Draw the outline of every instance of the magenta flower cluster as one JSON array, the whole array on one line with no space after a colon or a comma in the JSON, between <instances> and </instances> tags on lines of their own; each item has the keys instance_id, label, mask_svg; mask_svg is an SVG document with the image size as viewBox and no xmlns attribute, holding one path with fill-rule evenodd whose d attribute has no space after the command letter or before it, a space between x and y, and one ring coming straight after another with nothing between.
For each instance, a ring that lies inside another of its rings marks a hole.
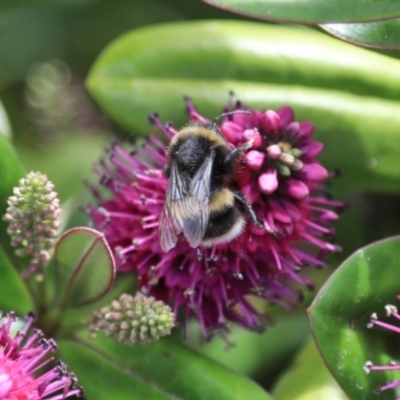
<instances>
[{"instance_id":1,"label":"magenta flower cluster","mask_svg":"<svg viewBox=\"0 0 400 400\"><path fill-rule=\"evenodd\" d=\"M300 273L301 268L310 264L320 267L326 266L322 257L339 249L330 242L334 235L333 224L344 204L331 200L325 193L324 181L331 175L316 159L323 149L321 142L312 140L314 125L310 122L296 122L293 110L284 106L279 111L247 109L237 102L235 109L248 110L250 114L236 114L224 118L218 129L231 146L239 146L252 139L252 148L246 151L237 168L231 189L240 191L252 206L258 219L264 223L265 229L255 226L249 220L242 234L233 241L206 248L192 249L182 237L175 247L165 254L161 249L158 236L159 221L168 182L163 170L167 162L165 141L154 135L149 136L141 149L130 152L118 144L114 144L107 160L103 160L96 168L103 186L109 189L111 197L95 186L91 187L98 204L88 206L87 211L97 228L103 230L117 257L117 267L120 272L135 272L138 276L139 287L155 297L171 304L176 315L183 309L187 318L194 314L199 319L205 337L224 329L230 321L251 329L261 329L267 319L254 305L254 295L286 308L295 307L299 300L298 286L313 287L312 283ZM151 119L168 141L177 132L171 123L164 125L154 114ZM191 101L186 101L191 122L206 124L210 122L198 113Z\"/></svg>"},{"instance_id":2,"label":"magenta flower cluster","mask_svg":"<svg viewBox=\"0 0 400 400\"><path fill-rule=\"evenodd\" d=\"M82 396L82 390L75 386L76 382L75 376L67 371L66 365L60 361L56 362L54 366L36 377L35 374L52 363L54 359L49 355L56 350L56 343L52 340L44 339L40 330L30 330L35 318L32 314L28 315L24 328L13 336L11 332L12 324L17 321L14 313L7 313L0 318L0 399L11 400L62 400L75 395Z\"/></svg>"}]
</instances>

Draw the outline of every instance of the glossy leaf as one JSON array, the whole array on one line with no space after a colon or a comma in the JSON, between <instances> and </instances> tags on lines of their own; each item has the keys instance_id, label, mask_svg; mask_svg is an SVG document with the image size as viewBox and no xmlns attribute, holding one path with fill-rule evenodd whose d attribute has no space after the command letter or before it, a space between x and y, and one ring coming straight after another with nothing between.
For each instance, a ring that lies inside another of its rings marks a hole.
<instances>
[{"instance_id":1,"label":"glossy leaf","mask_svg":"<svg viewBox=\"0 0 400 400\"><path fill-rule=\"evenodd\" d=\"M385 304L396 304L396 297L400 292L397 276L400 272L400 236L378 242L359 250L343 263L339 269L334 273L319 292L309 310L309 314L313 336L322 355L332 373L351 399L377 400L377 397L373 390L393 379L394 374L386 372L371 372L368 376L363 369L364 363L369 360L377 365L387 364L391 359L396 359L398 353L397 349L398 335L387 332L377 327L370 329L366 327L372 313L376 311L381 318L385 314L384 308ZM379 399L385 400L394 398L393 393L384 392L379 395Z\"/></svg>"},{"instance_id":2,"label":"glossy leaf","mask_svg":"<svg viewBox=\"0 0 400 400\"><path fill-rule=\"evenodd\" d=\"M358 45L375 48L384 49L392 49L396 50L400 49L400 19L392 19L383 21L366 23L344 24L329 24L321 25L322 28L331 34L341 39Z\"/></svg>"},{"instance_id":3,"label":"glossy leaf","mask_svg":"<svg viewBox=\"0 0 400 400\"><path fill-rule=\"evenodd\" d=\"M110 44L98 58L87 79L87 86L95 98L113 117L130 129L146 129L147 115L138 114L144 109L154 111L157 104L154 97L164 93L161 104L169 104L168 95L177 92L192 95L189 90L194 86L206 94L211 91L214 85L224 85L234 90L236 83L266 83L334 89L358 94L389 98L398 100L400 92L400 61L338 41L321 33L304 28L273 26L258 23L223 21L200 22L167 24L139 29L122 36ZM376 74L383 69L386 74ZM149 91L149 95L143 96L145 90Z\"/></svg>"},{"instance_id":4,"label":"glossy leaf","mask_svg":"<svg viewBox=\"0 0 400 400\"><path fill-rule=\"evenodd\" d=\"M2 216L5 214L7 206L7 198L12 195L14 187L18 186L19 179L23 178L25 174L24 170L11 144L4 135L0 135L0 168L1 174L0 185L0 245L7 256L11 259L14 266L17 267L23 262L15 256L15 249L10 244L10 238L6 231L9 224L3 220Z\"/></svg>"},{"instance_id":5,"label":"glossy leaf","mask_svg":"<svg viewBox=\"0 0 400 400\"><path fill-rule=\"evenodd\" d=\"M324 399L345 400L349 399L344 393L327 368L322 359L312 340L309 340L293 362L290 368L280 377L273 390L273 395L275 400L319 400Z\"/></svg>"},{"instance_id":6,"label":"glossy leaf","mask_svg":"<svg viewBox=\"0 0 400 400\"><path fill-rule=\"evenodd\" d=\"M115 277L115 265L113 255L103 234L93 229L80 227L71 229L64 233L58 241L55 248L56 285L57 296L61 302L61 307L65 308L66 304L77 307L90 303L100 298L110 290Z\"/></svg>"},{"instance_id":7,"label":"glossy leaf","mask_svg":"<svg viewBox=\"0 0 400 400\"><path fill-rule=\"evenodd\" d=\"M339 22L379 20L387 18L400 16L398 4L395 0L354 0L350 1L344 0L297 0L287 1L265 0L204 0L209 4L229 10L233 12L244 14L253 17L267 20L305 23L309 24L327 22Z\"/></svg>"},{"instance_id":8,"label":"glossy leaf","mask_svg":"<svg viewBox=\"0 0 400 400\"><path fill-rule=\"evenodd\" d=\"M83 338L81 342L64 341L60 343L60 351L62 359L66 362L76 374L88 400L124 400L128 398L132 400L174 400L178 399L237 400L247 399L258 400L273 400L270 396L256 384L248 379L213 361L167 339L147 346L137 346L129 347L110 339L99 336L94 342ZM94 374L93 366L96 366Z\"/></svg>"},{"instance_id":9,"label":"glossy leaf","mask_svg":"<svg viewBox=\"0 0 400 400\"><path fill-rule=\"evenodd\" d=\"M294 312L277 314L280 310L272 310L276 312L273 317L275 322L273 325L268 327L262 334L251 331L241 327L233 327L229 334L229 341L235 345L227 351L227 343L219 337L215 337L211 342L206 345L201 341L201 336L196 332L189 334L189 344L203 354L242 374L250 375L254 375L262 371L263 384L268 385L280 372L287 364L288 360L292 358L293 353L305 339L309 331L307 320L304 312ZM195 339L200 340L200 343L194 344Z\"/></svg>"}]
</instances>

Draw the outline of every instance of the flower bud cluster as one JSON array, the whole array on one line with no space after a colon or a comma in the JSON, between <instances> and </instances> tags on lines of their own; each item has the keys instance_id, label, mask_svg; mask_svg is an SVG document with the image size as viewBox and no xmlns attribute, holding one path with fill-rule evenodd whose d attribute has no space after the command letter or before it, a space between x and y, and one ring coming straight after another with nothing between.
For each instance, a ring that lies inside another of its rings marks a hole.
<instances>
[{"instance_id":1,"label":"flower bud cluster","mask_svg":"<svg viewBox=\"0 0 400 400\"><path fill-rule=\"evenodd\" d=\"M19 181L19 186L14 188L13 195L9 197L7 210L3 219L9 222L9 227L7 231L11 238L11 245L17 249L16 254L21 257L29 256L33 257L32 264L46 264L50 258L49 251L52 247L54 238L58 235L57 230L60 224L59 217L61 211L60 204L57 193L54 190L54 185L48 180L47 176L39 172L30 172L27 176Z\"/></svg>"},{"instance_id":2,"label":"flower bud cluster","mask_svg":"<svg viewBox=\"0 0 400 400\"><path fill-rule=\"evenodd\" d=\"M112 336L120 342L130 345L137 343L144 345L157 341L164 336L169 335L174 325L174 315L169 306L160 301L156 301L154 297L147 297L139 293L134 297L127 294L121 295L118 301L116 300L112 301L111 305L93 312L92 317L92 323L89 327L90 332L95 335L97 331L103 330L106 336Z\"/></svg>"}]
</instances>

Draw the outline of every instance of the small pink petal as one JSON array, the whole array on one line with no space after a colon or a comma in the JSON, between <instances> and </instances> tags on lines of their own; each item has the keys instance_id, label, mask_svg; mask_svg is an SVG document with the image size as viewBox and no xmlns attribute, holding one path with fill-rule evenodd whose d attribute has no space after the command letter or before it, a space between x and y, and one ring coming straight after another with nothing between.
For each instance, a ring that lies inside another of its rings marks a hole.
<instances>
[{"instance_id":1,"label":"small pink petal","mask_svg":"<svg viewBox=\"0 0 400 400\"><path fill-rule=\"evenodd\" d=\"M323 150L324 146L321 142L315 141L310 141L305 144L305 145L301 147L301 151L303 152L304 156L310 159L316 158Z\"/></svg>"},{"instance_id":2,"label":"small pink petal","mask_svg":"<svg viewBox=\"0 0 400 400\"><path fill-rule=\"evenodd\" d=\"M296 199L302 199L308 196L309 194L309 190L307 186L304 182L293 179L289 179L286 183L285 190L288 195Z\"/></svg>"},{"instance_id":3,"label":"small pink petal","mask_svg":"<svg viewBox=\"0 0 400 400\"><path fill-rule=\"evenodd\" d=\"M298 135L300 139L305 140L309 139L313 133L315 129L315 127L313 123L308 121L303 121L299 123L300 127L299 130L299 135Z\"/></svg>"},{"instance_id":4,"label":"small pink petal","mask_svg":"<svg viewBox=\"0 0 400 400\"><path fill-rule=\"evenodd\" d=\"M277 171L275 169L271 168L264 173L259 176L258 181L258 186L261 191L266 194L270 194L274 192L278 187Z\"/></svg>"},{"instance_id":5,"label":"small pink petal","mask_svg":"<svg viewBox=\"0 0 400 400\"><path fill-rule=\"evenodd\" d=\"M251 179L252 171L248 168L238 168L236 174L236 180L240 188L246 185Z\"/></svg>"},{"instance_id":6,"label":"small pink petal","mask_svg":"<svg viewBox=\"0 0 400 400\"><path fill-rule=\"evenodd\" d=\"M241 191L244 196L249 203L252 204L258 201L259 197L259 193L260 194L255 184L253 182L242 187Z\"/></svg>"},{"instance_id":7,"label":"small pink petal","mask_svg":"<svg viewBox=\"0 0 400 400\"><path fill-rule=\"evenodd\" d=\"M239 143L243 142L243 128L239 125L237 123L230 121L228 121L223 123L220 130L226 140L231 143L235 145L239 144Z\"/></svg>"},{"instance_id":8,"label":"small pink petal","mask_svg":"<svg viewBox=\"0 0 400 400\"><path fill-rule=\"evenodd\" d=\"M253 170L258 170L263 164L265 157L264 153L262 153L256 150L251 150L246 154L245 161L248 166Z\"/></svg>"},{"instance_id":9,"label":"small pink petal","mask_svg":"<svg viewBox=\"0 0 400 400\"><path fill-rule=\"evenodd\" d=\"M328 171L321 165L317 163L310 163L308 164L304 164L303 168L299 171L299 175L303 178L312 181L322 181L328 178Z\"/></svg>"},{"instance_id":10,"label":"small pink petal","mask_svg":"<svg viewBox=\"0 0 400 400\"><path fill-rule=\"evenodd\" d=\"M263 112L262 112L258 110L251 110L251 127L256 127L261 125L262 124Z\"/></svg>"},{"instance_id":11,"label":"small pink petal","mask_svg":"<svg viewBox=\"0 0 400 400\"><path fill-rule=\"evenodd\" d=\"M252 126L251 121L251 115L249 114L241 113L237 113L232 116L232 119L234 123L241 126L242 128L242 130L244 130L251 127ZM235 110L239 111L250 111L248 110L242 109L241 110L240 108Z\"/></svg>"},{"instance_id":12,"label":"small pink petal","mask_svg":"<svg viewBox=\"0 0 400 400\"><path fill-rule=\"evenodd\" d=\"M285 129L289 123L293 122L295 117L294 112L292 108L287 106L283 106L285 107L281 107L277 112L280 118L280 125L281 129Z\"/></svg>"},{"instance_id":13,"label":"small pink petal","mask_svg":"<svg viewBox=\"0 0 400 400\"><path fill-rule=\"evenodd\" d=\"M263 126L267 132L277 132L280 128L280 119L279 115L275 112L271 110L267 110L264 114L263 119Z\"/></svg>"},{"instance_id":14,"label":"small pink petal","mask_svg":"<svg viewBox=\"0 0 400 400\"><path fill-rule=\"evenodd\" d=\"M253 149L257 148L261 146L263 142L263 140L258 130L259 129L246 129L243 133L243 139L246 141L248 141L252 139L254 140L252 147Z\"/></svg>"},{"instance_id":15,"label":"small pink petal","mask_svg":"<svg viewBox=\"0 0 400 400\"><path fill-rule=\"evenodd\" d=\"M281 156L282 152L282 151L279 145L276 144L268 146L267 151L268 156L272 159L277 159Z\"/></svg>"},{"instance_id":16,"label":"small pink petal","mask_svg":"<svg viewBox=\"0 0 400 400\"><path fill-rule=\"evenodd\" d=\"M285 135L289 136L287 137L292 137L297 138L299 133L300 125L298 122L290 122L285 130Z\"/></svg>"},{"instance_id":17,"label":"small pink petal","mask_svg":"<svg viewBox=\"0 0 400 400\"><path fill-rule=\"evenodd\" d=\"M333 211L329 210L324 210L323 212L318 218L319 221L325 221L323 222L329 221L333 221L338 220L339 216L338 214Z\"/></svg>"}]
</instances>

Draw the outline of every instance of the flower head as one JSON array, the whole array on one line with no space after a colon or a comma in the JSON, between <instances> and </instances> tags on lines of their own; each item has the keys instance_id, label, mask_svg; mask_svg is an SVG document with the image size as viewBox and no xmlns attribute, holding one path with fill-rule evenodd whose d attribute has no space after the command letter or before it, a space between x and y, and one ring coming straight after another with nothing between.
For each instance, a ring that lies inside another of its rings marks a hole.
<instances>
[{"instance_id":1,"label":"flower head","mask_svg":"<svg viewBox=\"0 0 400 400\"><path fill-rule=\"evenodd\" d=\"M13 337L10 332L12 324L16 321L15 313L7 313L0 318L0 399L9 400L61 400L74 395L82 396L82 390L76 387L76 378L72 373L68 373L66 365L58 361L52 369L35 378L36 372L54 360L48 355L56 349L56 343L52 340L46 340L40 331L36 330L29 332L35 318L32 314L28 315L25 327Z\"/></svg>"},{"instance_id":2,"label":"flower head","mask_svg":"<svg viewBox=\"0 0 400 400\"><path fill-rule=\"evenodd\" d=\"M53 183L48 180L47 176L38 172L30 172L27 176L19 181L19 186L14 188L13 195L9 197L7 211L3 219L9 222L9 227L7 231L11 238L11 245L17 248L16 252L20 257L30 256L34 257L31 263L32 268L39 264L47 264L50 257L49 251L52 247L54 238L57 236L57 230L60 224L59 217L61 211L60 204L57 193L55 192Z\"/></svg>"},{"instance_id":3,"label":"flower head","mask_svg":"<svg viewBox=\"0 0 400 400\"><path fill-rule=\"evenodd\" d=\"M310 140L315 126L309 122L295 122L292 108L284 107L276 112L268 110L264 112L249 109L249 114L236 114L224 118L219 130L232 148L251 141L253 146L245 152L237 167L230 189L241 192L265 228L253 225L249 220L240 236L228 243L194 249L182 238L173 249L165 253L161 250L158 234L159 219L163 207L168 180L163 171L167 161L165 143L152 134L144 143L142 149L129 152L116 143L111 149L109 159L101 162L96 171L101 177L101 184L109 189L112 198L106 197L96 186L91 188L98 202L98 206L88 206L87 211L97 228L104 229L106 237L117 256L117 267L120 272L137 272L140 286L156 298L172 302L175 315L179 309L184 309L187 317L194 314L199 318L205 336L226 326L229 320L253 329L261 328L266 319L253 305L251 295L259 296L288 309L298 304L299 295L292 283L313 287L312 283L298 272L302 267L311 264L321 267L325 265L321 257L339 249L328 241L335 234L331 226L338 217L337 210L343 207L342 203L333 201L323 194L323 182L330 174L316 159L323 149L322 143ZM169 141L177 132L171 123L163 125L156 114L150 118ZM210 123L198 113L191 102L186 100L191 121L198 123ZM238 102L235 109L246 110Z\"/></svg>"},{"instance_id":4,"label":"flower head","mask_svg":"<svg viewBox=\"0 0 400 400\"><path fill-rule=\"evenodd\" d=\"M374 365L371 361L367 361L364 365L364 370L368 373L372 371L389 371L400 370L400 365L393 361L392 361L386 366L380 366ZM394 332L400 334L400 327L379 320L376 314L377 313L373 313L367 326L368 328L372 328L374 326L379 326L383 328ZM400 314L399 314L396 306L389 304L385 306L387 318L391 316L400 321ZM383 386L377 388L374 392L378 394L385 390L394 389L400 386L400 380L395 380ZM396 297L400 300L400 295Z\"/></svg>"},{"instance_id":5,"label":"flower head","mask_svg":"<svg viewBox=\"0 0 400 400\"><path fill-rule=\"evenodd\" d=\"M106 336L110 336L114 337L119 341L131 345L138 343L144 345L157 341L163 336L169 335L174 325L174 316L169 306L165 305L162 301L156 301L154 297L147 297L140 293L133 297L127 294L121 295L118 301L116 300L112 301L111 305L93 312L92 317L93 323L89 326L89 330L94 334L99 330L103 330Z\"/></svg>"}]
</instances>

